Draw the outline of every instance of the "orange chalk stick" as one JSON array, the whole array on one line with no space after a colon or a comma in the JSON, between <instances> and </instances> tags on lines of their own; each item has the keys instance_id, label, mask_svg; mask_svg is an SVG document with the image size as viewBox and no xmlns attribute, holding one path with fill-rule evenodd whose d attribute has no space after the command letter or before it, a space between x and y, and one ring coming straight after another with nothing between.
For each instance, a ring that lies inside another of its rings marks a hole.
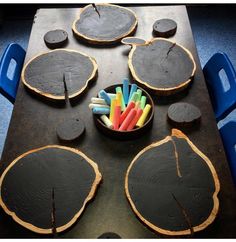
<instances>
[{"instance_id":1,"label":"orange chalk stick","mask_svg":"<svg viewBox=\"0 0 236 242\"><path fill-rule=\"evenodd\" d=\"M121 115L121 106L116 105L115 107L113 119L113 128L114 130L118 130L119 128L120 119Z\"/></svg>"},{"instance_id":2,"label":"orange chalk stick","mask_svg":"<svg viewBox=\"0 0 236 242\"><path fill-rule=\"evenodd\" d=\"M135 116L131 122L130 123L127 129L127 131L129 131L133 129L141 116L143 112L144 111L140 108L138 108Z\"/></svg>"},{"instance_id":3,"label":"orange chalk stick","mask_svg":"<svg viewBox=\"0 0 236 242\"><path fill-rule=\"evenodd\" d=\"M132 121L136 115L137 112L135 108L133 108L126 117L122 124L121 125L119 129L119 131L123 131L127 130L127 129L129 125Z\"/></svg>"},{"instance_id":4,"label":"orange chalk stick","mask_svg":"<svg viewBox=\"0 0 236 242\"><path fill-rule=\"evenodd\" d=\"M121 125L131 110L131 109L135 107L135 102L131 101L128 105L124 111L121 115L120 120L120 125Z\"/></svg>"}]
</instances>

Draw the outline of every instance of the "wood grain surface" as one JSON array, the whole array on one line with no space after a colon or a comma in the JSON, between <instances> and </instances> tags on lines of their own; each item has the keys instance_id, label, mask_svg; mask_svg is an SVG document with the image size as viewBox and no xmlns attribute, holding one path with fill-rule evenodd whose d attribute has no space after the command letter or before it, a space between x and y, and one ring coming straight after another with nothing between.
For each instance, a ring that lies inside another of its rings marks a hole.
<instances>
[{"instance_id":1,"label":"wood grain surface","mask_svg":"<svg viewBox=\"0 0 236 242\"><path fill-rule=\"evenodd\" d=\"M217 196L220 190L220 185L217 174L210 160L179 130L173 129L171 135L146 147L135 156L127 171L125 183L125 187L126 195L135 213L144 223L157 232L169 235L181 235L192 234L197 231L203 230L214 221L219 209L219 201Z\"/></svg>"},{"instance_id":2,"label":"wood grain surface","mask_svg":"<svg viewBox=\"0 0 236 242\"><path fill-rule=\"evenodd\" d=\"M120 42L121 39L133 33L137 26L138 21L135 14L132 10L115 5L109 4L96 4L95 7L90 4L85 7L81 11L79 18L75 20L73 24L72 29L74 33L77 38L82 39L92 44L110 44Z\"/></svg>"},{"instance_id":3,"label":"wood grain surface","mask_svg":"<svg viewBox=\"0 0 236 242\"><path fill-rule=\"evenodd\" d=\"M83 211L87 202L93 198L97 187L101 180L101 176L97 164L90 159L84 154L78 150L63 146L51 145L29 151L19 156L9 165L0 178L0 185L1 189L0 204L7 214L11 215L14 220L28 229L38 233L47 234L53 233L52 220L52 199L54 204L54 219L56 232L61 232L70 227L79 217Z\"/></svg>"},{"instance_id":4,"label":"wood grain surface","mask_svg":"<svg viewBox=\"0 0 236 242\"><path fill-rule=\"evenodd\" d=\"M114 232L124 238L163 238L163 235L154 233L136 218L126 198L124 190L124 180L127 169L136 154L145 147L157 140L161 140L169 135L172 127L167 121L166 116L170 104L179 101L191 103L201 108L202 116L201 124L199 130L190 130L186 134L189 138L211 161L217 172L221 186L219 195L220 207L217 217L213 223L202 231L194 234L194 238L223 238L236 237L236 211L235 207L236 201L236 194L218 130L200 64L185 6L126 6L135 12L139 20L138 27L135 36L147 40L152 39L152 25L157 19L170 18L178 22L178 31L170 40L175 41L190 50L196 63L196 70L193 82L187 93L180 98L168 98L166 103L161 103L159 99L155 100L155 111L152 128L142 136L134 140L124 141L114 140L102 134L94 125L93 115L89 110L88 106L92 99L100 90L116 83L122 82L123 78L129 76L127 61L130 46L120 45L108 48L85 45L75 39L71 30L72 22L79 17L80 8L66 9L39 9L35 17L26 57L26 62L38 54L48 50L43 40L44 33L52 29L60 28L67 31L69 40L68 48L82 51L95 58L99 67L98 79L80 99L70 108L65 105L56 105L49 102L43 102L33 95L20 83L11 121L0 164L1 172L17 157L23 153L36 147L40 147L50 144L60 144L56 134L56 128L58 123L76 114L85 122L86 132L82 138L70 145L79 149L98 164L100 171L103 175L103 182L100 186L92 204L87 207L86 211L74 225L64 233L60 234L60 238L96 238L106 232ZM16 223L0 209L0 238L26 238L39 237L39 235L29 231Z\"/></svg>"}]
</instances>

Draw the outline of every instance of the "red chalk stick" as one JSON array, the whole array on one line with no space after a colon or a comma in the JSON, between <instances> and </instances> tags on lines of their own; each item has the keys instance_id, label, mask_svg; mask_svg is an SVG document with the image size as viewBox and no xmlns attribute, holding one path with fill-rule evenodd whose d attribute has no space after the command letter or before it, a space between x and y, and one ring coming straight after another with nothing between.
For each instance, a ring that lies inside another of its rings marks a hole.
<instances>
[{"instance_id":1,"label":"red chalk stick","mask_svg":"<svg viewBox=\"0 0 236 242\"><path fill-rule=\"evenodd\" d=\"M127 131L129 131L133 129L141 116L143 112L144 111L140 108L138 108L135 116L131 122L130 123L127 129Z\"/></svg>"},{"instance_id":2,"label":"red chalk stick","mask_svg":"<svg viewBox=\"0 0 236 242\"><path fill-rule=\"evenodd\" d=\"M137 111L137 110L133 108L129 113L121 125L119 129L119 131L123 131L127 130L127 129L129 125L132 121L136 115Z\"/></svg>"},{"instance_id":3,"label":"red chalk stick","mask_svg":"<svg viewBox=\"0 0 236 242\"><path fill-rule=\"evenodd\" d=\"M114 130L118 130L119 128L120 119L121 115L121 106L117 106L117 104L115 107L113 121L113 128Z\"/></svg>"},{"instance_id":4,"label":"red chalk stick","mask_svg":"<svg viewBox=\"0 0 236 242\"><path fill-rule=\"evenodd\" d=\"M128 105L124 111L121 115L120 118L120 123L119 124L121 125L131 110L131 109L135 107L135 102L131 101Z\"/></svg>"}]
</instances>

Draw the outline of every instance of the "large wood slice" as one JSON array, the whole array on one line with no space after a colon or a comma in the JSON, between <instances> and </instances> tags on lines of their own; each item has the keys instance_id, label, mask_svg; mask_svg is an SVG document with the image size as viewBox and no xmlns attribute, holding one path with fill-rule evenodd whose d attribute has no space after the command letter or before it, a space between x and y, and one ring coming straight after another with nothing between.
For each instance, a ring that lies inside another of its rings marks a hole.
<instances>
[{"instance_id":1,"label":"large wood slice","mask_svg":"<svg viewBox=\"0 0 236 242\"><path fill-rule=\"evenodd\" d=\"M213 222L217 214L219 207L219 201L217 195L220 189L220 186L217 174L210 160L179 130L173 129L171 135L162 140L148 146L138 153L131 163L127 171L125 182L125 187L126 195L134 212L142 222L155 231L167 235L187 235L204 229Z\"/></svg>"},{"instance_id":2,"label":"large wood slice","mask_svg":"<svg viewBox=\"0 0 236 242\"><path fill-rule=\"evenodd\" d=\"M92 199L95 194L96 189L101 180L101 175L98 169L97 164L90 159L84 154L78 150L62 146L52 145L28 151L17 158L9 165L2 175L0 180L1 192L0 203L5 212L11 216L17 222L28 229L38 233L46 234L63 231L72 225L79 217L83 211L87 202Z\"/></svg>"},{"instance_id":3,"label":"large wood slice","mask_svg":"<svg viewBox=\"0 0 236 242\"><path fill-rule=\"evenodd\" d=\"M186 88L190 83L193 78L196 69L196 65L193 58L192 54L185 48L169 40L162 38L156 38L151 41L147 42L143 45L133 45L130 53L128 62L129 68L133 77L138 83L141 86L149 91L153 94L167 96L178 92Z\"/></svg>"},{"instance_id":4,"label":"large wood slice","mask_svg":"<svg viewBox=\"0 0 236 242\"><path fill-rule=\"evenodd\" d=\"M121 7L116 5L106 4L96 4L96 9L90 4L82 9L78 19L75 20L73 24L72 29L76 37L86 41L93 44L110 44L114 43L119 42L122 38L132 34L135 30L137 25L137 18L134 12L127 8Z\"/></svg>"},{"instance_id":5,"label":"large wood slice","mask_svg":"<svg viewBox=\"0 0 236 242\"><path fill-rule=\"evenodd\" d=\"M74 50L64 49L57 49L36 56L29 61L24 67L22 71L22 80L25 85L31 90L36 93L51 99L61 100L65 100L65 83L67 89L68 97L73 98L81 94L86 88L89 82L89 81L93 80L97 72L97 65L95 59L83 53Z\"/></svg>"}]
</instances>

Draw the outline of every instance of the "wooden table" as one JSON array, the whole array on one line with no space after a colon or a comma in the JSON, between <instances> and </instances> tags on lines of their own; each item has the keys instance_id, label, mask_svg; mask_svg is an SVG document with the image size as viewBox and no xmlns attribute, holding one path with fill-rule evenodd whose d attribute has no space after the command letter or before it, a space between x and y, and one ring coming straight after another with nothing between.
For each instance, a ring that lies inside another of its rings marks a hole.
<instances>
[{"instance_id":1,"label":"wooden table","mask_svg":"<svg viewBox=\"0 0 236 242\"><path fill-rule=\"evenodd\" d=\"M59 237L96 238L106 231L115 232L123 238L154 238L163 236L154 233L142 224L135 216L125 196L124 187L124 179L127 168L135 154L150 143L161 139L170 134L171 127L166 120L167 110L170 103L161 104L158 100L156 101L154 123L151 131L136 140L126 141L112 140L99 132L96 128L91 113L88 108L91 97L95 96L98 91L114 83L120 83L129 73L127 62L128 46L119 45L115 47L108 48L102 47L98 48L84 45L76 40L73 35L71 29L72 22L78 15L80 9L40 9L35 16L25 62L40 52L48 50L43 41L44 34L51 29L61 28L67 31L69 35L69 43L67 47L84 52L96 58L99 68L99 75L97 80L74 106L60 106L43 101L33 96L20 84L1 162L1 173L12 160L21 154L31 149L51 144L60 144L56 136L55 130L58 123L67 117L79 114L86 124L86 133L79 141L70 145L81 150L97 163L103 176L103 182L100 186L94 200L89 204L81 218L67 231L59 235ZM181 101L189 102L199 107L202 113L202 121L200 129L187 132L188 136L199 149L209 157L218 173L221 185L219 196L220 204L220 211L215 221L205 230L194 235L196 237L209 237L213 238L236 237L236 193L233 186L227 162L215 120L196 49L188 17L185 6L147 6L130 7L136 12L139 21L136 36L147 40L152 38L152 26L155 20L162 18L173 18L178 24L177 34L171 38L191 51L197 64L195 79L188 95L184 96ZM25 229L13 221L11 217L5 214L1 208L0 217L0 237L39 237L39 235Z\"/></svg>"}]
</instances>

